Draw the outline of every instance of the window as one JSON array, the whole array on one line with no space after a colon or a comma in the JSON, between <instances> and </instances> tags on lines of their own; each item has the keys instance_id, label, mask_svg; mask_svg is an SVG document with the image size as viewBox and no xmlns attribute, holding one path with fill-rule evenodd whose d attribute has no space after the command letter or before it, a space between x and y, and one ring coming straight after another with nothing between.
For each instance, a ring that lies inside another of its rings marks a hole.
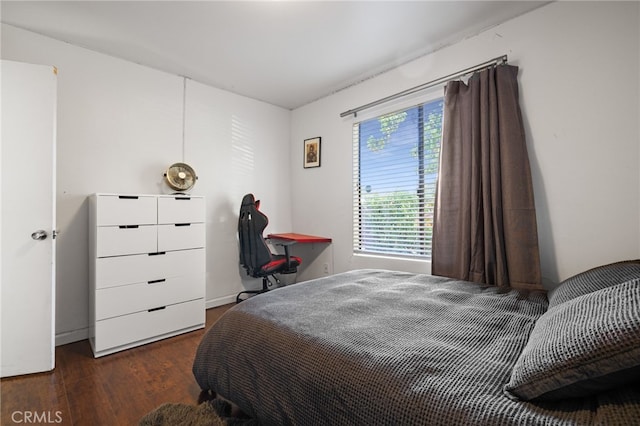
<instances>
[{"instance_id":1,"label":"window","mask_svg":"<svg viewBox=\"0 0 640 426\"><path fill-rule=\"evenodd\" d=\"M361 253L414 257L430 259L434 201L438 169L443 110L443 99L430 102L354 124L353 130L354 152L354 252Z\"/></svg>"}]
</instances>

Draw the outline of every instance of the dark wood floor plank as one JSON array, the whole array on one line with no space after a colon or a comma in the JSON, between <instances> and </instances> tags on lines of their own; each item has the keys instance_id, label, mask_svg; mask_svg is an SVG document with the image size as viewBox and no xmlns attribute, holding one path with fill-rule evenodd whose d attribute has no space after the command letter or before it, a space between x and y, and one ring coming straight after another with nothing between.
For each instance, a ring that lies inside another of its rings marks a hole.
<instances>
[{"instance_id":1,"label":"dark wood floor plank","mask_svg":"<svg viewBox=\"0 0 640 426\"><path fill-rule=\"evenodd\" d=\"M56 347L56 368L52 372L1 379L0 384L0 425L24 424L19 413L23 411L51 413L50 416L60 415L63 425L136 425L141 417L153 409L167 402L197 405L200 391L191 371L196 349L206 330L217 321L224 312L235 305L227 305L206 310L206 328L110 355L94 359L88 340Z\"/></svg>"},{"instance_id":2,"label":"dark wood floor plank","mask_svg":"<svg viewBox=\"0 0 640 426\"><path fill-rule=\"evenodd\" d=\"M3 379L0 384L2 397L0 424L4 425L24 423L25 418L36 415L40 417L45 416L54 420L59 418L66 419L71 418L64 386L60 377L54 373L48 372Z\"/></svg>"},{"instance_id":3,"label":"dark wood floor plank","mask_svg":"<svg viewBox=\"0 0 640 426\"><path fill-rule=\"evenodd\" d=\"M87 377L82 380L66 383L66 390L68 398L71 415L72 424L79 425L102 424L117 424L114 412L113 402L104 388L104 382L97 375Z\"/></svg>"}]
</instances>

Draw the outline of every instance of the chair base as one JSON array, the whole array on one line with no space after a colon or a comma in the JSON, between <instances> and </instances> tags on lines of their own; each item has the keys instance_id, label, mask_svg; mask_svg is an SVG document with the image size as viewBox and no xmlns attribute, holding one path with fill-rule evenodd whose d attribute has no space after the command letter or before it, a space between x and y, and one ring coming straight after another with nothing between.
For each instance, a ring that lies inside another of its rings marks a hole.
<instances>
[{"instance_id":1,"label":"chair base","mask_svg":"<svg viewBox=\"0 0 640 426\"><path fill-rule=\"evenodd\" d=\"M246 290L239 293L236 298L236 304L248 299L248 298L241 299L241 295L246 294L251 294L255 295L270 291L270 286L272 286L272 283L268 276L262 276L262 288L258 290ZM291 267L293 268L288 268L282 271L276 272L283 275L292 274L297 273L297 267ZM280 280L273 274L270 276L275 280L276 284L280 284Z\"/></svg>"},{"instance_id":2,"label":"chair base","mask_svg":"<svg viewBox=\"0 0 640 426\"><path fill-rule=\"evenodd\" d=\"M241 298L241 295L246 294L251 294L255 295L263 293L269 291L268 289L266 290L261 289L259 290L249 290L238 293L237 297L236 298L236 304L238 304L243 301L248 299L248 297L246 298Z\"/></svg>"},{"instance_id":3,"label":"chair base","mask_svg":"<svg viewBox=\"0 0 640 426\"><path fill-rule=\"evenodd\" d=\"M243 298L239 297L244 294L252 294L257 295L266 292L270 290L269 286L273 285L267 276L262 276L262 288L259 290L246 290L239 293L236 298L236 304L248 299L248 298L241 299ZM279 284L279 280L274 276L273 277Z\"/></svg>"}]
</instances>

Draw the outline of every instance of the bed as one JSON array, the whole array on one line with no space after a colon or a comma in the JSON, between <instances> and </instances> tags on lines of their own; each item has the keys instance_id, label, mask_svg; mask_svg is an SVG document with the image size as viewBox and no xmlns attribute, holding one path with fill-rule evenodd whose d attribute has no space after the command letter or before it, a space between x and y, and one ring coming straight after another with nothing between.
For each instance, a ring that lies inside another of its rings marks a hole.
<instances>
[{"instance_id":1,"label":"bed","mask_svg":"<svg viewBox=\"0 0 640 426\"><path fill-rule=\"evenodd\" d=\"M230 309L208 330L198 348L192 370L200 387L236 404L247 415L266 425L405 425L416 424L469 425L616 425L640 424L640 261L630 261L602 266L570 278L547 297L546 293L505 289L439 277L382 270L357 270L285 287L252 298Z\"/></svg>"}]
</instances>

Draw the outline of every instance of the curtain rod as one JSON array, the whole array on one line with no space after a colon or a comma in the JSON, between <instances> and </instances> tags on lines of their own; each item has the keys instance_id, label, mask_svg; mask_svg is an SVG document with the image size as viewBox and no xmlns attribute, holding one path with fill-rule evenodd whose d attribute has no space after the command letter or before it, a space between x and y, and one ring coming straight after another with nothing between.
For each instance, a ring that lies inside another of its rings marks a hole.
<instances>
[{"instance_id":1,"label":"curtain rod","mask_svg":"<svg viewBox=\"0 0 640 426\"><path fill-rule=\"evenodd\" d=\"M488 67L494 65L507 63L507 55L503 55L485 62L463 70L414 87L380 99L344 112L339 115L343 118L350 115L357 116L357 113L364 110L417 92L439 84L448 82L449 81Z\"/></svg>"}]
</instances>

